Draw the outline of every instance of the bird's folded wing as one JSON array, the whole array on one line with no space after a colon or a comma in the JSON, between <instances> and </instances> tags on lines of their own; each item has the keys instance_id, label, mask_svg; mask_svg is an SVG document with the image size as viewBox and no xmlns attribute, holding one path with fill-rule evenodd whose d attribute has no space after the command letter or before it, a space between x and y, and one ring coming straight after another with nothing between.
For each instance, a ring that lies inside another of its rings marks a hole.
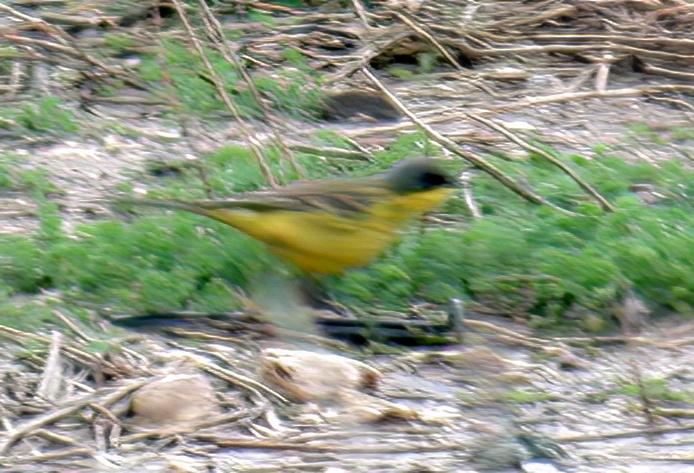
<instances>
[{"instance_id":1,"label":"bird's folded wing","mask_svg":"<svg viewBox=\"0 0 694 473\"><path fill-rule=\"evenodd\" d=\"M283 210L288 211L322 211L347 217L357 214L363 214L369 206L387 196L385 190L379 187L364 186L363 188L351 188L343 192L339 189L328 191L324 189L311 190L306 188L301 192L255 192L228 199L195 201L194 204L204 209L210 210L221 209L245 209L257 212L267 212Z\"/></svg>"}]
</instances>

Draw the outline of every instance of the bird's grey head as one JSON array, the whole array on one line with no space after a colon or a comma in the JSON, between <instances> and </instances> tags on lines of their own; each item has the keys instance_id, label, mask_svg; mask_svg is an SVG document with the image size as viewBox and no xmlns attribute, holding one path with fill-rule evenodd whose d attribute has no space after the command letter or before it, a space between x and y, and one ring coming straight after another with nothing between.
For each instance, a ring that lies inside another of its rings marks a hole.
<instances>
[{"instance_id":1,"label":"bird's grey head","mask_svg":"<svg viewBox=\"0 0 694 473\"><path fill-rule=\"evenodd\" d=\"M399 161L386 171L388 180L392 189L398 192L407 193L442 187L449 187L453 185L454 181L449 174L442 169L437 161L431 158L418 157L406 159Z\"/></svg>"}]
</instances>

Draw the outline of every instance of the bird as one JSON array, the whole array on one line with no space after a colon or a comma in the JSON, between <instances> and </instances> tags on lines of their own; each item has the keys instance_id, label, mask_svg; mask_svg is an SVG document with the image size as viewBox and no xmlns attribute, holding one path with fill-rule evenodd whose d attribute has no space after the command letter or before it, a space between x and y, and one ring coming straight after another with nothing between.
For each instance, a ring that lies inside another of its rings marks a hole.
<instances>
[{"instance_id":1,"label":"bird","mask_svg":"<svg viewBox=\"0 0 694 473\"><path fill-rule=\"evenodd\" d=\"M188 211L222 222L266 244L270 251L290 262L305 273L316 275L336 274L350 268L363 266L383 252L397 237L398 232L408 223L436 207L449 196L453 189L454 180L441 168L437 159L416 157L399 161L387 170L363 178L336 178L294 183L273 189L240 193L223 199L189 201L165 199L120 198L120 203Z\"/></svg>"}]
</instances>

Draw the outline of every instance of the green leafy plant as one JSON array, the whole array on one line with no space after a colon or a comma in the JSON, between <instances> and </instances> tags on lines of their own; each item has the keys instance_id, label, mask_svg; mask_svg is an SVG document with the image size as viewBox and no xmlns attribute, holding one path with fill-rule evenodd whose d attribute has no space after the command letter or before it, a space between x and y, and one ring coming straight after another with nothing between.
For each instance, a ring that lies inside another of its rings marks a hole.
<instances>
[{"instance_id":1,"label":"green leafy plant","mask_svg":"<svg viewBox=\"0 0 694 473\"><path fill-rule=\"evenodd\" d=\"M166 94L174 93L178 101L179 113L187 113L191 111L201 114L226 111L227 107L221 98L212 78L196 51L180 40L168 39L162 41L164 65L159 56L153 54L145 56L138 67L138 71L143 80L160 85ZM256 74L253 78L254 85L270 103L273 108L295 116L315 116L321 94L312 69L308 67L306 59L297 51L288 48L284 53L286 58L296 69L279 71L278 76L273 77ZM223 57L220 52L206 48L205 53L238 112L244 118L261 116L261 108L236 66Z\"/></svg>"},{"instance_id":2,"label":"green leafy plant","mask_svg":"<svg viewBox=\"0 0 694 473\"><path fill-rule=\"evenodd\" d=\"M386 69L386 72L391 76L400 79L411 79L416 74L411 69L401 66L391 66Z\"/></svg>"},{"instance_id":3,"label":"green leafy plant","mask_svg":"<svg viewBox=\"0 0 694 473\"><path fill-rule=\"evenodd\" d=\"M638 396L645 395L648 399L657 400L679 402L694 402L694 392L678 390L671 387L667 379L654 377L644 379L642 385L626 380L620 380L620 387L618 390L619 393L631 396Z\"/></svg>"},{"instance_id":4,"label":"green leafy plant","mask_svg":"<svg viewBox=\"0 0 694 473\"><path fill-rule=\"evenodd\" d=\"M436 67L438 63L439 59L439 55L432 51L425 51L427 52L422 52L417 55L417 59L420 73L429 73L433 71Z\"/></svg>"},{"instance_id":5,"label":"green leafy plant","mask_svg":"<svg viewBox=\"0 0 694 473\"><path fill-rule=\"evenodd\" d=\"M26 129L35 132L57 131L72 132L76 131L79 127L74 118L74 114L64 106L60 98L52 95L47 95L33 102L28 102L20 109L16 109L4 107L0 114L5 114L16 123Z\"/></svg>"},{"instance_id":6,"label":"green leafy plant","mask_svg":"<svg viewBox=\"0 0 694 473\"><path fill-rule=\"evenodd\" d=\"M548 166L533 162L502 164L510 172L520 173L554 201L580 211L584 216L573 217L522 202L487 176L481 175L474 180L475 198L485 214L483 218L466 222L461 226L432 228L407 238L384 259L347 275L339 290L349 300L374 296L367 288L380 287L379 299L387 305L402 300L402 277L388 279L386 275L405 274L411 281L409 299L420 297L442 303L449 297L467 298L492 307L502 313L525 314L553 324L561 323L564 312L577 305L609 318L627 290L632 289L650 304L690 313L694 303L694 278L687 268L694 264L694 222L691 197L694 184L694 172L675 161L654 165L642 161L628 162L602 154L591 160L576 156L570 157L585 179L592 183L618 207L616 213L604 214L564 174ZM642 204L630 189L634 183L647 183L654 186L663 197L653 204ZM443 210L465 214L460 199L452 198ZM382 265L395 265L399 271L384 271Z\"/></svg>"},{"instance_id":7,"label":"green leafy plant","mask_svg":"<svg viewBox=\"0 0 694 473\"><path fill-rule=\"evenodd\" d=\"M582 215L569 217L547 207L527 204L486 175L473 178L473 195L484 217L473 219L461 195L455 194L440 210L450 223L430 225L415 222L396 244L370 265L325 280L334 298L360 310L374 308L399 309L411 302L424 300L444 304L454 297L507 314L526 317L539 326L558 327L573 319L592 331L607 327L627 293L634 293L653 308L661 307L689 314L694 305L694 213L694 172L676 161L653 164L636 160L629 163L609 155L604 147L591 157L559 155L617 206L614 213L604 213L561 172L531 155L526 161L498 162L505 171L522 177L559 205L567 206ZM250 290L263 274L280 265L288 268L253 239L217 222L181 212L137 209L128 222L115 219L82 223L70 237L64 234L57 210L49 204L39 203L40 226L33 238L0 234L0 297L7 299L48 289L58 289L65 300L85 301L131 312L184 308L219 310L237 307L239 291ZM217 197L267 186L254 155L245 147L229 144L203 157L199 165L181 168L180 172L154 177L152 197L203 198L210 192ZM404 135L374 156L374 162L336 160L325 163L312 156L295 157L311 179L337 174L368 175L414 152L434 155L437 149L420 134ZM274 148L264 150L266 164L281 183L300 178L293 165ZM11 160L0 161L0 182L5 189L22 187L20 167ZM657 189L657 198L644 204L634 190L635 183ZM579 310L593 318L568 318L567 314ZM43 184L36 184L36 200L42 202ZM450 160L452 172L460 164Z\"/></svg>"}]
</instances>

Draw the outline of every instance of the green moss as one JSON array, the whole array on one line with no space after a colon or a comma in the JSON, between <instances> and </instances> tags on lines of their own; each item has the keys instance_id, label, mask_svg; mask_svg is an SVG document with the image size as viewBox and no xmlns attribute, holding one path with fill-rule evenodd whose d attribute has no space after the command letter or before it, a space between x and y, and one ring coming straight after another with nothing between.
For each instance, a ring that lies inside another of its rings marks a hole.
<instances>
[{"instance_id":1,"label":"green moss","mask_svg":"<svg viewBox=\"0 0 694 473\"><path fill-rule=\"evenodd\" d=\"M587 403L594 404L602 404L608 401L612 396L612 391L608 390L601 390L593 392L586 393L583 397L582 395L582 400Z\"/></svg>"},{"instance_id":2,"label":"green moss","mask_svg":"<svg viewBox=\"0 0 694 473\"><path fill-rule=\"evenodd\" d=\"M137 68L138 73L142 79L151 83L155 87L161 87L163 93L169 95L173 92L177 99L177 112L184 114L192 112L202 115L218 112L226 113L229 109L220 96L213 79L196 51L182 41L174 39L165 39L162 43L164 61L162 66L161 55L150 54L145 56ZM255 86L272 107L290 115L311 117L316 116L320 94L315 73L301 53L288 48L284 53L289 63L294 67L274 72L273 77L257 74L253 76ZM262 109L255 99L237 67L231 62L226 60L220 52L206 48L205 53L215 72L219 76L225 92L231 99L240 116L245 118L261 116ZM260 13L263 21L274 21L273 17Z\"/></svg>"},{"instance_id":3,"label":"green moss","mask_svg":"<svg viewBox=\"0 0 694 473\"><path fill-rule=\"evenodd\" d=\"M0 240L0 280L5 288L4 292L6 296L14 292L36 293L45 285L50 283L50 279L45 270L44 252L39 246L38 242L19 235L1 235Z\"/></svg>"},{"instance_id":4,"label":"green moss","mask_svg":"<svg viewBox=\"0 0 694 473\"><path fill-rule=\"evenodd\" d=\"M267 13L257 10L250 10L248 13L248 19L252 21L256 21L261 23L266 26L273 27L277 25L277 20L271 15Z\"/></svg>"},{"instance_id":5,"label":"green moss","mask_svg":"<svg viewBox=\"0 0 694 473\"><path fill-rule=\"evenodd\" d=\"M417 59L420 73L429 73L433 71L436 67L439 61L439 55L434 52L422 52L417 55Z\"/></svg>"},{"instance_id":6,"label":"green moss","mask_svg":"<svg viewBox=\"0 0 694 473\"><path fill-rule=\"evenodd\" d=\"M684 140L690 140L694 139L694 127L674 127L671 131L671 135L672 139L677 141Z\"/></svg>"},{"instance_id":7,"label":"green moss","mask_svg":"<svg viewBox=\"0 0 694 473\"><path fill-rule=\"evenodd\" d=\"M139 218L131 227L118 222L103 222L80 226L78 240L68 240L51 248L46 254L55 285L75 298L106 302L116 307L151 311L185 307L194 301L197 307L203 306L205 301L214 300L218 309L221 280L230 285L245 286L267 267L269 260L258 243L228 227L195 216L174 212L170 214ZM198 224L206 224L211 228L204 234L198 233ZM233 297L229 296L228 307L236 307Z\"/></svg>"},{"instance_id":8,"label":"green moss","mask_svg":"<svg viewBox=\"0 0 694 473\"><path fill-rule=\"evenodd\" d=\"M13 58L17 56L18 52L17 48L10 46L2 46L4 47L0 47L0 59L4 59Z\"/></svg>"},{"instance_id":9,"label":"green moss","mask_svg":"<svg viewBox=\"0 0 694 473\"><path fill-rule=\"evenodd\" d=\"M483 174L474 179L474 196L485 215L480 219L411 235L391 251L388 258L346 276L340 290L345 298L365 300L378 292L380 301L390 305L403 298L404 287L410 287L409 298L418 297L441 302L452 296L476 300L505 313L523 313L554 324L565 322L561 315L576 304L609 319L612 309L630 288L650 304L690 313L694 304L694 277L688 269L694 264L694 220L692 210L694 173L676 162L661 163L658 167L642 161L630 164L612 156L597 156L590 160L570 157L581 174L618 207L615 213L603 213L560 172L550 167L533 163L533 158L524 163L499 163L507 172L520 174L556 202L581 212L586 216L572 217L541 207L528 205ZM629 189L632 183L651 183L663 197L653 205L640 204ZM464 204L458 195L444 205L444 210L465 214ZM384 271L381 265L395 265L398 271Z\"/></svg>"},{"instance_id":10,"label":"green moss","mask_svg":"<svg viewBox=\"0 0 694 473\"><path fill-rule=\"evenodd\" d=\"M668 381L663 378L645 378L642 383L643 387L631 381L623 380L618 391L619 393L632 396L639 396L643 393L648 399L657 400L679 402L694 402L694 392L690 391L686 391L676 390L670 387Z\"/></svg>"},{"instance_id":11,"label":"green moss","mask_svg":"<svg viewBox=\"0 0 694 473\"><path fill-rule=\"evenodd\" d=\"M49 307L44 304L24 299L4 299L0 297L0 324L5 325L21 330L33 332L39 327L55 323L55 318ZM2 295L3 291L2 286L0 286L0 295Z\"/></svg>"},{"instance_id":12,"label":"green moss","mask_svg":"<svg viewBox=\"0 0 694 473\"><path fill-rule=\"evenodd\" d=\"M0 115L4 115L13 121L13 123L22 127L22 129L34 132L42 132L55 131L72 132L77 131L79 127L75 120L73 112L64 107L61 99L55 96L47 95L34 101L25 103L21 108L0 107ZM8 122L5 127L13 128Z\"/></svg>"},{"instance_id":13,"label":"green moss","mask_svg":"<svg viewBox=\"0 0 694 473\"><path fill-rule=\"evenodd\" d=\"M119 50L126 49L134 46L136 43L135 39L132 35L124 33L104 33L104 42L105 46L111 48Z\"/></svg>"},{"instance_id":14,"label":"green moss","mask_svg":"<svg viewBox=\"0 0 694 473\"><path fill-rule=\"evenodd\" d=\"M634 122L629 125L629 130L633 136L642 137L656 144L661 145L670 143L676 141L684 141L694 138L694 127L688 126L665 126L658 124L652 124L644 122Z\"/></svg>"},{"instance_id":15,"label":"green moss","mask_svg":"<svg viewBox=\"0 0 694 473\"><path fill-rule=\"evenodd\" d=\"M327 128L325 129L318 130L310 137L312 143L321 146L325 146L344 147L348 148L351 146L349 141L335 131Z\"/></svg>"},{"instance_id":16,"label":"green moss","mask_svg":"<svg viewBox=\"0 0 694 473\"><path fill-rule=\"evenodd\" d=\"M117 352L120 347L116 343L106 340L91 340L85 347L89 352L108 353Z\"/></svg>"},{"instance_id":17,"label":"green moss","mask_svg":"<svg viewBox=\"0 0 694 473\"><path fill-rule=\"evenodd\" d=\"M401 79L411 79L416 74L412 70L401 66L391 66L386 69L386 73L393 77Z\"/></svg>"},{"instance_id":18,"label":"green moss","mask_svg":"<svg viewBox=\"0 0 694 473\"><path fill-rule=\"evenodd\" d=\"M268 98L274 109L279 110L290 116L298 118L314 118L318 116L320 99L322 94L311 76L301 71L287 71L280 73L280 78L258 77L254 79L255 86Z\"/></svg>"},{"instance_id":19,"label":"green moss","mask_svg":"<svg viewBox=\"0 0 694 473\"><path fill-rule=\"evenodd\" d=\"M337 300L360 309L378 307L400 309L408 303L423 300L443 304L453 297L530 319L537 326L551 327L566 324L568 311L583 310L585 315L571 318L586 330L599 331L609 326L624 296L632 291L652 308L662 307L688 314L694 309L694 201L694 172L676 161L653 164L637 160L629 163L600 151L589 157L556 153L617 206L614 213L603 213L570 179L535 156L516 162L494 161L512 176L526 180L556 204L581 212L581 216L566 216L547 207L528 204L484 174L477 174L472 181L473 195L484 217L473 219L459 191L438 210L451 216L449 224L412 224L386 253L368 266L326 279L330 291ZM240 305L234 294L251 288L263 274L285 264L270 254L263 245L225 225L183 212L130 208L130 221L108 220L83 223L69 237L64 234L57 209L42 199L51 186L44 172L22 172L16 159L0 159L0 189L29 189L39 204L40 225L33 237L0 234L0 300L55 287L69 300L87 301L129 312L183 308L218 311ZM220 197L268 185L254 155L245 147L228 144L201 158L200 166L182 167L179 172L157 178L152 196L189 198ZM422 134L408 134L374 154L374 162L322 159L312 156L295 156L309 179L338 175L369 175L406 156L415 154L436 155L437 149ZM277 148L263 149L267 165L280 184L301 178L289 160L283 158ZM652 204L642 204L630 189L634 183L651 185L660 197ZM444 162L455 173L460 167L460 161ZM336 137L324 131L316 139L331 141Z\"/></svg>"}]
</instances>

